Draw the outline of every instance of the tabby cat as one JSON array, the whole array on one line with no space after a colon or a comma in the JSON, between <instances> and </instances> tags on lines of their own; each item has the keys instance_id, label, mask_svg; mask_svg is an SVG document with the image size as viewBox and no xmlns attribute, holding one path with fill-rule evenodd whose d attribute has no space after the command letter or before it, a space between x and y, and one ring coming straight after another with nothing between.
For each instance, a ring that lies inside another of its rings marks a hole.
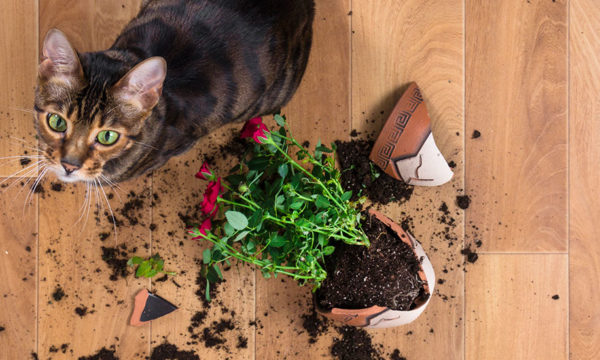
<instances>
[{"instance_id":1,"label":"tabby cat","mask_svg":"<svg viewBox=\"0 0 600 360\"><path fill-rule=\"evenodd\" d=\"M253 117L273 113L287 103L297 88L305 70L311 45L314 10L313 0L145 0L138 15L129 23L107 51L76 53L64 34L53 28L45 37L35 97L36 126L42 151L51 170L63 181L125 181L162 166L170 157L186 152L198 139L227 122L248 120Z\"/></svg>"}]
</instances>

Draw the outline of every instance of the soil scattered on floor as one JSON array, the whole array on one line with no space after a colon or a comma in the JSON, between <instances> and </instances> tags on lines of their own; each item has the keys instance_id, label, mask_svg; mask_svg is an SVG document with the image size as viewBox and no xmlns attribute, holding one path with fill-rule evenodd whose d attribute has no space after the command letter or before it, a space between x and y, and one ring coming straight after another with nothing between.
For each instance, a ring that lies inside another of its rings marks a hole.
<instances>
[{"instance_id":1,"label":"soil scattered on floor","mask_svg":"<svg viewBox=\"0 0 600 360\"><path fill-rule=\"evenodd\" d=\"M143 209L144 205L143 196L141 195L138 196L135 192L131 191L128 195L129 200L127 201L119 211L122 216L126 218L131 226L137 225L139 223L138 216L138 210Z\"/></svg>"},{"instance_id":2,"label":"soil scattered on floor","mask_svg":"<svg viewBox=\"0 0 600 360\"><path fill-rule=\"evenodd\" d=\"M459 208L464 209L462 210L468 209L469 205L470 205L471 201L470 197L467 195L460 195L456 197L456 201Z\"/></svg>"},{"instance_id":3,"label":"soil scattered on floor","mask_svg":"<svg viewBox=\"0 0 600 360\"><path fill-rule=\"evenodd\" d=\"M473 139L479 138L481 136L481 132L477 130L474 130L472 136Z\"/></svg>"},{"instance_id":4,"label":"soil scattered on floor","mask_svg":"<svg viewBox=\"0 0 600 360\"><path fill-rule=\"evenodd\" d=\"M380 345L373 345L371 337L365 330L351 326L345 326L341 327L336 327L336 329L341 336L341 338L335 336L331 348L331 355L340 360L384 360L381 354L382 346Z\"/></svg>"},{"instance_id":5,"label":"soil scattered on floor","mask_svg":"<svg viewBox=\"0 0 600 360\"><path fill-rule=\"evenodd\" d=\"M200 360L200 358L193 350L187 351L180 350L174 345L166 342L153 349L149 360Z\"/></svg>"},{"instance_id":6,"label":"soil scattered on floor","mask_svg":"<svg viewBox=\"0 0 600 360\"><path fill-rule=\"evenodd\" d=\"M104 347L103 348L99 350L96 354L88 356L82 356L77 359L79 360L119 360L119 358L115 356L115 350L114 348L108 349Z\"/></svg>"},{"instance_id":7,"label":"soil scattered on floor","mask_svg":"<svg viewBox=\"0 0 600 360\"><path fill-rule=\"evenodd\" d=\"M559 300L560 298L558 294L556 294L552 296L552 299L555 300Z\"/></svg>"},{"instance_id":8,"label":"soil scattered on floor","mask_svg":"<svg viewBox=\"0 0 600 360\"><path fill-rule=\"evenodd\" d=\"M21 166L25 166L29 164L30 162L31 164L31 159L27 158L21 158L20 160L20 164Z\"/></svg>"},{"instance_id":9,"label":"soil scattered on floor","mask_svg":"<svg viewBox=\"0 0 600 360\"><path fill-rule=\"evenodd\" d=\"M475 263L478 259L478 255L475 251L471 250L470 246L467 246L467 247L462 250L461 249L461 254L465 255L468 262L471 263Z\"/></svg>"},{"instance_id":10,"label":"soil scattered on floor","mask_svg":"<svg viewBox=\"0 0 600 360\"><path fill-rule=\"evenodd\" d=\"M390 360L408 360L404 357L403 357L398 349L395 349L392 353L390 357Z\"/></svg>"},{"instance_id":11,"label":"soil scattered on floor","mask_svg":"<svg viewBox=\"0 0 600 360\"><path fill-rule=\"evenodd\" d=\"M374 141L368 140L353 140L348 142L336 141L337 153L340 162L342 173L341 182L344 189L353 191L353 200L357 200L360 194L365 195L372 201L379 204L387 204L391 202L403 203L411 199L413 191L413 187L391 177L382 171L374 164L369 159L369 155L374 145Z\"/></svg>"},{"instance_id":12,"label":"soil scattered on floor","mask_svg":"<svg viewBox=\"0 0 600 360\"><path fill-rule=\"evenodd\" d=\"M0 326L0 332L5 331L5 327L4 326Z\"/></svg>"},{"instance_id":13,"label":"soil scattered on floor","mask_svg":"<svg viewBox=\"0 0 600 360\"><path fill-rule=\"evenodd\" d=\"M75 308L75 313L81 317L87 316L88 308L84 306L80 306Z\"/></svg>"},{"instance_id":14,"label":"soil scattered on floor","mask_svg":"<svg viewBox=\"0 0 600 360\"><path fill-rule=\"evenodd\" d=\"M124 278L128 275L127 259L128 253L125 251L127 247L124 243L117 248L115 247L106 247L102 246L102 259L109 267L113 271L109 278L112 281L117 281L119 277Z\"/></svg>"},{"instance_id":15,"label":"soil scattered on floor","mask_svg":"<svg viewBox=\"0 0 600 360\"><path fill-rule=\"evenodd\" d=\"M415 303L425 301L428 297L423 288L424 283L419 276L420 264L411 247L405 243L388 227L376 218L369 215L363 223L363 229L372 243L369 247L338 244L334 253L326 259L326 267L328 275L316 295L321 307L328 309L335 307L346 308L364 308L376 305L387 307L397 310L409 310Z\"/></svg>"},{"instance_id":16,"label":"soil scattered on floor","mask_svg":"<svg viewBox=\"0 0 600 360\"><path fill-rule=\"evenodd\" d=\"M327 332L329 328L329 323L327 319L321 316L313 309L312 313L302 315L302 325L304 329L305 329L309 336L309 343L315 343L318 337L323 334Z\"/></svg>"},{"instance_id":17,"label":"soil scattered on floor","mask_svg":"<svg viewBox=\"0 0 600 360\"><path fill-rule=\"evenodd\" d=\"M56 183L52 182L50 187L52 191L59 192L63 191L63 184L59 183Z\"/></svg>"},{"instance_id":18,"label":"soil scattered on floor","mask_svg":"<svg viewBox=\"0 0 600 360\"><path fill-rule=\"evenodd\" d=\"M57 302L63 299L66 295L64 291L60 285L58 285L55 290L52 294L52 298Z\"/></svg>"}]
</instances>

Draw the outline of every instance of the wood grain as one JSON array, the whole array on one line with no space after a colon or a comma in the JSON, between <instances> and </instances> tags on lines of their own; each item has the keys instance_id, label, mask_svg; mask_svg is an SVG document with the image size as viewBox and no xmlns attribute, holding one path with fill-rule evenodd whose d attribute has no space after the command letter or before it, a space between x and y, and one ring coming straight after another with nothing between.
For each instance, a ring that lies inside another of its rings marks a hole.
<instances>
[{"instance_id":1,"label":"wood grain","mask_svg":"<svg viewBox=\"0 0 600 360\"><path fill-rule=\"evenodd\" d=\"M466 334L467 360L496 359L566 359L568 355L567 345L568 267L567 254L550 254L538 255L487 254L481 256L472 270L467 273L465 286L468 290L466 294ZM553 295L558 295L558 299L553 299Z\"/></svg>"},{"instance_id":2,"label":"wood grain","mask_svg":"<svg viewBox=\"0 0 600 360\"><path fill-rule=\"evenodd\" d=\"M352 127L372 139L378 134L385 120L409 82L416 81L420 87L431 118L434 137L446 160L456 162L453 181L440 187L416 187L410 201L400 205L391 204L383 208L383 212L398 223L405 221L412 223L411 230L416 239L420 240L431 259L438 278L442 279L428 308L418 320L406 326L374 332L374 341L383 345L389 353L396 348L409 359L431 359L440 357L458 359L463 357L463 257L460 253L463 243L463 226L464 212L456 207L456 197L463 188L463 70L463 22L461 1L401 1L391 0L379 2L353 0L352 63ZM447 221L441 221L443 204L448 205Z\"/></svg>"},{"instance_id":3,"label":"wood grain","mask_svg":"<svg viewBox=\"0 0 600 360\"><path fill-rule=\"evenodd\" d=\"M350 24L351 18L348 14L350 10L350 0L318 0L316 4L313 45L307 70L299 89L288 106L283 109L291 125L293 134L300 142L308 140L313 148L319 139L325 144L338 139L348 139L350 130L349 98L350 94ZM309 352L311 357L318 358L328 356L332 338L335 333L333 329L316 343L309 344L308 337L302 326L302 315L310 313L312 306L310 287L300 287L289 278L265 279L257 272L256 289L256 316L258 323L256 338L256 359L303 359Z\"/></svg>"},{"instance_id":4,"label":"wood grain","mask_svg":"<svg viewBox=\"0 0 600 360\"><path fill-rule=\"evenodd\" d=\"M3 158L36 153L37 144L33 123L33 103L34 89L37 73L37 44L38 40L37 27L37 0L8 0L2 2L2 10L0 14L0 46L2 52L0 59L0 123L0 176L11 176L12 174L34 176L38 174L34 167L32 172L24 171L17 158L1 159Z\"/></svg>"},{"instance_id":5,"label":"wood grain","mask_svg":"<svg viewBox=\"0 0 600 360\"><path fill-rule=\"evenodd\" d=\"M150 286L149 281L130 277L114 281L108 280L111 272L102 259L102 247L126 246L119 257L125 259L134 255L147 257L150 253L150 183L149 179L143 178L120 186L120 190L110 190L114 197L110 202L119 220L125 222L115 233L106 213L107 209L101 193L90 192L91 207L88 222L84 202L85 184L79 184L67 187L65 191L58 192L50 190L50 184L44 184L46 190L40 201L40 243L41 251L39 263L40 282L39 293L39 358L69 359L95 354L102 347L116 346L117 356L128 359L142 358L149 354L150 326L135 328L128 325L135 293L145 286ZM88 0L84 1L40 1L40 39L44 37L47 30L54 27L61 29L79 51L99 50L108 47L120 30L137 11L139 2L111 3ZM131 199L130 190L142 204L128 212L130 218L135 219L138 223L134 225L125 219L120 210ZM59 285L67 296L59 301L52 297ZM76 307L87 307L88 314L80 317L75 311ZM103 243L100 238L99 233L112 234ZM99 200L103 208L94 214ZM64 353L60 348L63 343L69 345ZM52 347L60 349L56 353ZM83 219L77 222L81 214Z\"/></svg>"},{"instance_id":6,"label":"wood grain","mask_svg":"<svg viewBox=\"0 0 600 360\"><path fill-rule=\"evenodd\" d=\"M476 224L483 234L485 251L529 252L564 252L567 248L567 81L566 52L567 14L566 1L516 1L486 2L466 0L466 62L466 80L466 191L474 198L466 221ZM481 132L481 138L471 139L474 129Z\"/></svg>"},{"instance_id":7,"label":"wood grain","mask_svg":"<svg viewBox=\"0 0 600 360\"><path fill-rule=\"evenodd\" d=\"M31 353L37 351L37 328L36 324L37 306L37 233L38 229L37 208L37 196L27 208L23 206L26 192L18 184L7 189L3 188L0 194L0 267L0 305L2 309L0 313L0 325L3 329L0 333L0 359L24 359L29 358ZM0 177L0 182L5 180Z\"/></svg>"},{"instance_id":8,"label":"wood grain","mask_svg":"<svg viewBox=\"0 0 600 360\"><path fill-rule=\"evenodd\" d=\"M595 1L576 1L570 3L570 83L570 229L570 351L572 359L600 359L600 294L595 287L600 277L600 245L598 241L600 234L597 223L600 212L600 206L597 201L600 187L599 174L600 152L597 147L600 142L600 102L597 95L600 91L600 65L597 60L600 49L600 4Z\"/></svg>"}]
</instances>

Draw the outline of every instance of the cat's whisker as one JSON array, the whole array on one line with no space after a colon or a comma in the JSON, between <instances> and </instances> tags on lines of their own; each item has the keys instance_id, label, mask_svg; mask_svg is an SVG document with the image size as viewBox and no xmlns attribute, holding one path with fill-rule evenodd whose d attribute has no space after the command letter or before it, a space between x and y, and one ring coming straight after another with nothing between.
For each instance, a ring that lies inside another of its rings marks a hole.
<instances>
[{"instance_id":1,"label":"cat's whisker","mask_svg":"<svg viewBox=\"0 0 600 360\"><path fill-rule=\"evenodd\" d=\"M85 228L87 224L87 222L89 218L90 209L92 205L92 198L93 192L90 190L92 190L92 186L93 184L88 182L88 193L89 191L88 198L88 203L86 207L85 212L86 213L84 222L82 228L80 232L82 232Z\"/></svg>"},{"instance_id":2,"label":"cat's whisker","mask_svg":"<svg viewBox=\"0 0 600 360\"><path fill-rule=\"evenodd\" d=\"M99 174L103 181L104 181L108 184L117 196L119 198L119 202L122 204L123 202L121 197L118 191L120 191L124 192L124 190L117 184L113 182L104 175L103 174Z\"/></svg>"},{"instance_id":3,"label":"cat's whisker","mask_svg":"<svg viewBox=\"0 0 600 360\"><path fill-rule=\"evenodd\" d=\"M159 149L155 147L148 144L143 143L138 141L132 141L135 143L146 147L154 150L159 150Z\"/></svg>"},{"instance_id":4,"label":"cat's whisker","mask_svg":"<svg viewBox=\"0 0 600 360\"><path fill-rule=\"evenodd\" d=\"M48 171L50 170L48 169L44 169L38 176L36 180L32 186L25 200L26 205L29 201L29 198L34 194L36 189L40 182Z\"/></svg>"},{"instance_id":5,"label":"cat's whisker","mask_svg":"<svg viewBox=\"0 0 600 360\"><path fill-rule=\"evenodd\" d=\"M115 246L117 243L117 232L116 219L115 219L113 211L105 191L101 183L99 181L100 187L100 189L102 192L108 208L110 213L113 225L113 227L115 235Z\"/></svg>"},{"instance_id":6,"label":"cat's whisker","mask_svg":"<svg viewBox=\"0 0 600 360\"><path fill-rule=\"evenodd\" d=\"M27 186L25 185L31 181L31 180L36 178L36 176L34 176L38 170L37 168L33 169L30 169L28 172L17 178L14 177L10 179L14 180L9 185L2 189L3 191L7 191L11 188L17 184L22 183L23 179L27 179L27 183L23 183L23 187L19 192L19 193Z\"/></svg>"},{"instance_id":7,"label":"cat's whisker","mask_svg":"<svg viewBox=\"0 0 600 360\"><path fill-rule=\"evenodd\" d=\"M19 179L20 178L24 177L21 175L24 173L29 173L29 169L30 170L35 167L39 164L44 162L46 160L39 160L34 163L29 165L24 168L19 170L5 178L4 180L0 182L0 185L4 184L5 182L10 180L13 179L19 175Z\"/></svg>"},{"instance_id":8,"label":"cat's whisker","mask_svg":"<svg viewBox=\"0 0 600 360\"><path fill-rule=\"evenodd\" d=\"M72 225L74 226L81 221L82 218L84 213L85 205L87 202L88 195L89 183L86 183L86 189L84 195L84 200L82 205L79 210L80 215L76 222Z\"/></svg>"},{"instance_id":9,"label":"cat's whisker","mask_svg":"<svg viewBox=\"0 0 600 360\"><path fill-rule=\"evenodd\" d=\"M14 110L21 111L26 113L37 114L37 112L33 110L29 109L21 108L12 107L9 109Z\"/></svg>"},{"instance_id":10,"label":"cat's whisker","mask_svg":"<svg viewBox=\"0 0 600 360\"><path fill-rule=\"evenodd\" d=\"M30 177L23 185L22 189L15 195L15 198L26 188L30 181L32 181L33 178ZM25 214L25 209L28 203L27 198L26 198L23 205L23 217ZM41 176L43 177L45 173L44 171L46 170L48 166L46 165L39 170L42 171L42 175ZM33 185L32 188L34 190L30 190L31 194L35 193L36 188ZM33 197L32 195L32 199L33 201Z\"/></svg>"}]
</instances>

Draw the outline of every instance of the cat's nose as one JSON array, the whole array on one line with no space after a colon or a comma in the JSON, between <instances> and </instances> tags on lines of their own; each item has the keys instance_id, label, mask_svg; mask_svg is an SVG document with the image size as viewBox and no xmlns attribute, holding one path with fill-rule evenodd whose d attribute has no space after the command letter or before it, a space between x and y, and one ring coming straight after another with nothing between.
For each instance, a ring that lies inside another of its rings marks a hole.
<instances>
[{"instance_id":1,"label":"cat's nose","mask_svg":"<svg viewBox=\"0 0 600 360\"><path fill-rule=\"evenodd\" d=\"M80 164L75 164L73 161L61 160L61 164L65 170L67 175L69 175L73 172L77 170L81 167Z\"/></svg>"}]
</instances>

